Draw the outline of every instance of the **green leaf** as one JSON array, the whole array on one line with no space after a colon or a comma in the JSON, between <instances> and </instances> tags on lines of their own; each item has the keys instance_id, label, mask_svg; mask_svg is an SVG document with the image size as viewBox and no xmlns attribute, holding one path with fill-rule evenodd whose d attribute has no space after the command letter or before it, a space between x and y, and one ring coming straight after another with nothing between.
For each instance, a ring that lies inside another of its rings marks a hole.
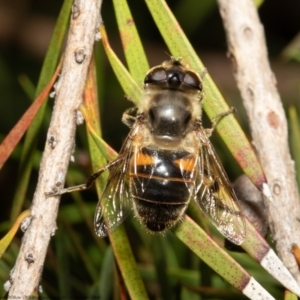
<instances>
[{"instance_id":1,"label":"green leaf","mask_svg":"<svg viewBox=\"0 0 300 300\"><path fill-rule=\"evenodd\" d=\"M229 282L233 286L237 289L241 291L243 290L245 282L246 282L250 279L250 275L230 256L219 246L195 223L188 217L186 215L184 221L179 224L173 231L180 240L184 243L200 258L221 276Z\"/></svg>"},{"instance_id":2,"label":"green leaf","mask_svg":"<svg viewBox=\"0 0 300 300\"><path fill-rule=\"evenodd\" d=\"M106 300L107 299L111 299L111 297L113 293L113 282L112 277L113 279L114 265L114 255L111 247L107 247L103 260L103 265L102 265L100 278L99 291L100 299Z\"/></svg>"},{"instance_id":3,"label":"green leaf","mask_svg":"<svg viewBox=\"0 0 300 300\"><path fill-rule=\"evenodd\" d=\"M284 300L297 300L298 298L296 295L289 291L286 291L284 295Z\"/></svg>"},{"instance_id":4,"label":"green leaf","mask_svg":"<svg viewBox=\"0 0 300 300\"><path fill-rule=\"evenodd\" d=\"M126 0L114 0L114 8L115 10L120 34L126 59L128 64L129 70L131 75L140 86L143 83L145 75L149 68L148 62L141 42L133 19L129 8Z\"/></svg>"},{"instance_id":5,"label":"green leaf","mask_svg":"<svg viewBox=\"0 0 300 300\"><path fill-rule=\"evenodd\" d=\"M136 103L140 103L139 102L143 95L141 87L137 84L135 80L131 77L129 73L115 54L111 47L110 46L105 29L103 25L100 26L100 31L103 44L105 50L111 65L124 91L130 98L130 99Z\"/></svg>"},{"instance_id":6,"label":"green leaf","mask_svg":"<svg viewBox=\"0 0 300 300\"><path fill-rule=\"evenodd\" d=\"M296 175L298 186L299 188L300 186L300 154L299 156L300 150L300 125L298 115L295 107L290 107L288 112L289 114L289 122L290 132L291 150L294 161L295 161Z\"/></svg>"},{"instance_id":7,"label":"green leaf","mask_svg":"<svg viewBox=\"0 0 300 300\"><path fill-rule=\"evenodd\" d=\"M29 217L30 216L30 212L31 211L27 210L23 212L22 212L17 219L10 230L0 241L0 258L1 258L3 254L11 243L19 227L25 218Z\"/></svg>"}]
</instances>

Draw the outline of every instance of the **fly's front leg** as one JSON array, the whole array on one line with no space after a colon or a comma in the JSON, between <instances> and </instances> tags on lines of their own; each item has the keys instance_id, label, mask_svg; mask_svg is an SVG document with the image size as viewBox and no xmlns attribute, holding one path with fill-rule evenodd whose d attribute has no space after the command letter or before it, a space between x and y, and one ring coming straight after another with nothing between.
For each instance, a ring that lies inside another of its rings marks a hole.
<instances>
[{"instance_id":1,"label":"fly's front leg","mask_svg":"<svg viewBox=\"0 0 300 300\"><path fill-rule=\"evenodd\" d=\"M85 190L90 188L95 181L101 174L107 170L108 170L116 164L120 162L123 158L122 156L121 156L116 159L108 164L104 167L100 169L96 172L91 175L87 180L85 184L83 184L59 190L48 192L45 193L46 197L50 197L60 195L67 193L72 193L72 192Z\"/></svg>"},{"instance_id":2,"label":"fly's front leg","mask_svg":"<svg viewBox=\"0 0 300 300\"><path fill-rule=\"evenodd\" d=\"M137 108L136 107L132 107L128 109L123 113L122 118L122 122L126 125L131 128L135 122L136 121L136 117L131 115L134 113L136 113Z\"/></svg>"},{"instance_id":3,"label":"fly's front leg","mask_svg":"<svg viewBox=\"0 0 300 300\"><path fill-rule=\"evenodd\" d=\"M212 133L215 129L216 126L220 120L224 117L228 115L236 112L236 109L233 107L232 107L227 111L223 112L215 116L212 120L212 124L211 128L207 129L205 129L205 131L208 137L210 137Z\"/></svg>"}]
</instances>

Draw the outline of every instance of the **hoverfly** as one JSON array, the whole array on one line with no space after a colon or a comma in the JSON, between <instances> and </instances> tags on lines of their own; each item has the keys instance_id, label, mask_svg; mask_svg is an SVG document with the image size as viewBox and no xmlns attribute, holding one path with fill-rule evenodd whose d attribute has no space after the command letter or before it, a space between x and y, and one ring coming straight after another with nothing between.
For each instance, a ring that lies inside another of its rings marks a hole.
<instances>
[{"instance_id":1,"label":"hoverfly","mask_svg":"<svg viewBox=\"0 0 300 300\"><path fill-rule=\"evenodd\" d=\"M226 238L236 244L241 244L245 236L244 220L237 204L237 199L235 193L212 145L209 138L216 124L215 120L212 129L204 129L201 120L201 101L203 97L202 79L199 75L186 67L178 60L172 59L149 70L144 81L144 95L141 100L135 118L126 111L123 116L124 122L132 128L122 147L117 159L98 171L89 178L86 184L48 193L51 196L89 188L94 181L106 170L110 170L110 175L97 205L94 222L96 234L101 237L105 237L108 233L122 223L133 209L135 215L142 225L151 233L159 233L172 227L180 221L191 199L195 200L206 216ZM223 117L227 112L216 117Z\"/></svg>"}]
</instances>

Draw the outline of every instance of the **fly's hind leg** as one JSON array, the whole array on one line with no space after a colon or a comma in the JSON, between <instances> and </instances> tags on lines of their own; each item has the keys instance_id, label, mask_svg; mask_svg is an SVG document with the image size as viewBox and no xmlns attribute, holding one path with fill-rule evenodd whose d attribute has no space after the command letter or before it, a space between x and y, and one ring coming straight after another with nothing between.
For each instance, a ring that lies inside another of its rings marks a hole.
<instances>
[{"instance_id":1,"label":"fly's hind leg","mask_svg":"<svg viewBox=\"0 0 300 300\"><path fill-rule=\"evenodd\" d=\"M228 115L236 112L236 109L233 107L232 107L227 111L223 112L215 116L212 120L212 124L211 128L207 129L205 129L205 131L208 137L210 137L215 129L216 126L220 120L224 117Z\"/></svg>"},{"instance_id":2,"label":"fly's hind leg","mask_svg":"<svg viewBox=\"0 0 300 300\"><path fill-rule=\"evenodd\" d=\"M116 159L108 164L104 167L100 169L96 172L91 175L87 180L85 184L83 184L59 190L54 190L50 192L47 192L45 193L46 197L50 197L60 195L67 193L72 193L72 192L85 190L90 188L97 178L104 172L108 170L116 164L120 162L123 158L122 156L121 156Z\"/></svg>"}]
</instances>

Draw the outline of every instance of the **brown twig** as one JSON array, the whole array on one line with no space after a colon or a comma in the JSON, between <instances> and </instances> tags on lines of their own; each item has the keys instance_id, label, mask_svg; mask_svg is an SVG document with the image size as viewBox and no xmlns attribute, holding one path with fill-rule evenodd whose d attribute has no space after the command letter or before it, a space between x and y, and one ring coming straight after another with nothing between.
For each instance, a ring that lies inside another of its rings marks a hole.
<instances>
[{"instance_id":1,"label":"brown twig","mask_svg":"<svg viewBox=\"0 0 300 300\"><path fill-rule=\"evenodd\" d=\"M293 243L300 244L300 227L299 218L300 214L299 195L295 175L294 163L291 158L288 143L287 123L280 97L276 88L276 79L270 68L268 59L263 27L260 22L257 11L252 0L218 0L220 11L226 31L230 58L231 58L235 77L243 99L250 123L253 141L260 161L266 174L272 197L263 201L268 213L268 220L273 240L276 242L276 248L279 256L300 284L299 268L291 251Z\"/></svg>"},{"instance_id":2,"label":"brown twig","mask_svg":"<svg viewBox=\"0 0 300 300\"><path fill-rule=\"evenodd\" d=\"M76 0L73 5L70 27L61 76L56 88L56 100L46 142L45 149L41 163L38 182L31 209L31 223L24 236L19 255L14 268L11 273L9 298L27 299L30 295L35 294L38 290L47 249L50 239L55 234L56 228L56 220L59 202L59 197L45 198L45 192L50 191L54 188L58 188L64 185L65 176L74 145L74 138L76 126L76 113L81 101L87 75L88 66L91 58L94 43L97 30L100 20L100 12L101 0L86 0L84 1Z\"/></svg>"}]
</instances>

